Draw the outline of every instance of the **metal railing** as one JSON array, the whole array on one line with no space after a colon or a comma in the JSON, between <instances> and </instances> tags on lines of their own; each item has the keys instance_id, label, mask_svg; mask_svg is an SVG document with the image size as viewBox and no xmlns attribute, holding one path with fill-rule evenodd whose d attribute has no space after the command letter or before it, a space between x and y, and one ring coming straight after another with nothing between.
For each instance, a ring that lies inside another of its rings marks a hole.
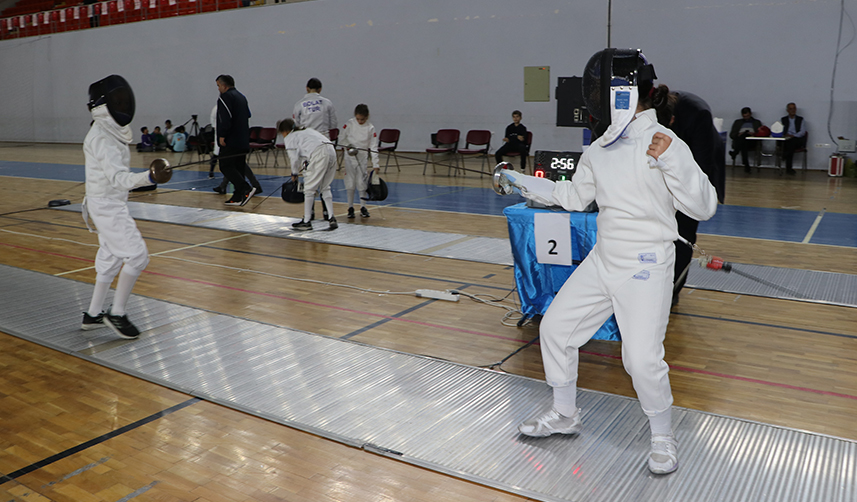
<instances>
[{"instance_id":1,"label":"metal railing","mask_svg":"<svg viewBox=\"0 0 857 502\"><path fill-rule=\"evenodd\" d=\"M225 10L265 3L258 0L107 0L88 5L79 5L32 13L22 14L0 18L0 40L38 36L142 21L147 20Z\"/></svg>"}]
</instances>

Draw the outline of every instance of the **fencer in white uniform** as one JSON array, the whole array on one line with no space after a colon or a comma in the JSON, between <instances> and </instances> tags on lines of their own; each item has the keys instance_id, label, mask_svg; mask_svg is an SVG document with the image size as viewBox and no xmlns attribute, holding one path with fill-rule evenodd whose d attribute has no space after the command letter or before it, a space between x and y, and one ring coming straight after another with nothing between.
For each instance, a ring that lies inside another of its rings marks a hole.
<instances>
[{"instance_id":1,"label":"fencer in white uniform","mask_svg":"<svg viewBox=\"0 0 857 502\"><path fill-rule=\"evenodd\" d=\"M663 345L671 304L674 261L674 242L678 237L675 212L679 210L699 221L710 219L716 211L716 191L694 160L689 148L673 132L657 123L656 110L651 108L652 93L665 104L668 89L662 85L656 90L646 81L646 96L638 103L636 86L624 112L613 110L613 125L583 153L571 181L556 182L509 172L512 183L531 199L571 211L583 211L593 200L598 203L597 243L556 295L540 324L541 348L547 383L552 387L554 399L551 411L520 424L519 432L538 437L556 433L575 434L580 432L582 424L576 402L579 350L611 315L615 314L622 340L622 359L651 427L652 443L648 464L653 473L666 474L678 468L677 445L671 427L670 409L673 403Z\"/></svg>"},{"instance_id":2,"label":"fencer in white uniform","mask_svg":"<svg viewBox=\"0 0 857 502\"><path fill-rule=\"evenodd\" d=\"M312 230L312 213L315 193L320 191L325 207L332 209L332 194L330 186L335 176L337 165L336 153L333 146L325 136L313 129L298 128L292 119L283 119L278 125L278 131L283 137L285 149L289 156L293 181L296 182L300 173L301 158L308 158L308 163L303 174L304 212L304 216L301 222L292 225L297 230ZM328 220L330 231L338 227L335 217L331 215Z\"/></svg>"},{"instance_id":3,"label":"fencer in white uniform","mask_svg":"<svg viewBox=\"0 0 857 502\"><path fill-rule=\"evenodd\" d=\"M346 190L348 206L348 218L354 218L354 199L356 191L360 204L362 217L370 217L365 205L367 184L368 180L368 163L371 154L372 165L376 175L379 169L378 141L374 126L368 119L369 113L368 108L364 103L356 107L355 114L343 127L343 132L338 142L346 148L345 165L346 170L344 180Z\"/></svg>"},{"instance_id":4,"label":"fencer in white uniform","mask_svg":"<svg viewBox=\"0 0 857 502\"><path fill-rule=\"evenodd\" d=\"M323 86L318 78L311 78L308 82L306 87L307 93L303 98L294 105L293 114L292 118L295 122L298 128L307 128L316 130L330 140L330 130L338 127L334 106L330 100L320 95Z\"/></svg>"},{"instance_id":5,"label":"fencer in white uniform","mask_svg":"<svg viewBox=\"0 0 857 502\"><path fill-rule=\"evenodd\" d=\"M125 310L126 304L137 278L147 266L149 260L147 247L127 207L128 192L132 189L155 183L148 171L134 174L130 170L130 155L129 144L134 140L129 126L134 110L133 92L122 77L113 75L93 84L90 88L90 107L93 123L84 141L86 195L82 205L84 221L89 225L89 218L94 223L99 243L95 262L96 282L89 309L84 314L82 329L93 329L108 324L120 337L134 339L140 333L128 319ZM113 301L108 313L102 311L108 290L117 273L119 277Z\"/></svg>"}]
</instances>

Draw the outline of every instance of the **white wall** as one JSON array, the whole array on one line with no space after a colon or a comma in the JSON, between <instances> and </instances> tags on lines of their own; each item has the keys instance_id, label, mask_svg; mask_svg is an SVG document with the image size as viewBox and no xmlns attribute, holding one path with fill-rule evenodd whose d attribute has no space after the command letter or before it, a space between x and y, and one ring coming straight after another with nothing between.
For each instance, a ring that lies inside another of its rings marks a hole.
<instances>
[{"instance_id":1,"label":"white wall","mask_svg":"<svg viewBox=\"0 0 857 502\"><path fill-rule=\"evenodd\" d=\"M289 116L309 77L319 77L343 124L360 101L369 105L376 128L393 127L403 130L400 149L419 151L428 146L430 133L442 127L487 128L501 135L512 109L522 109L525 123L534 133L534 149L579 149L580 129L555 127L555 102L523 103L523 66L550 66L552 87L560 76L579 75L590 55L606 45L607 2L546 0L435 0L419 2L396 0L315 0L175 18L0 42L0 140L80 142L88 129L87 85L113 72L125 76L135 88L138 110L132 127L161 125L168 117L177 125L197 114L204 126L217 95L214 79L220 72L234 75L238 89L248 97L253 115L251 125L273 125L277 120ZM815 143L832 143L827 135L828 101L839 20L838 0L800 0L783 3L739 3L727 0L614 0L612 45L642 48L656 68L660 82L703 96L728 127L744 105L753 107L755 115L768 125L783 115L786 102L795 101L810 127L810 164L822 168L834 146L815 148ZM832 130L834 135L857 136L857 94L854 45L840 55ZM844 42L850 38L851 28L846 20ZM854 0L845 6L854 12Z\"/></svg>"}]
</instances>

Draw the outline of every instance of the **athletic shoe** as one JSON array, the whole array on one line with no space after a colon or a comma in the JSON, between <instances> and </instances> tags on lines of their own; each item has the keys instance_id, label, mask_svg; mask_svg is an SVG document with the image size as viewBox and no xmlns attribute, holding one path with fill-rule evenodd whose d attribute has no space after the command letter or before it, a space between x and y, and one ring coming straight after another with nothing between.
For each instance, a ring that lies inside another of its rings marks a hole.
<instances>
[{"instance_id":1,"label":"athletic shoe","mask_svg":"<svg viewBox=\"0 0 857 502\"><path fill-rule=\"evenodd\" d=\"M338 224L335 218L331 218L327 221L329 221L329 226L328 230L332 231L338 228Z\"/></svg>"},{"instance_id":2,"label":"athletic shoe","mask_svg":"<svg viewBox=\"0 0 857 502\"><path fill-rule=\"evenodd\" d=\"M219 186L215 187L212 190L219 194L224 195L225 195L226 192L225 189L224 189Z\"/></svg>"},{"instance_id":3,"label":"athletic shoe","mask_svg":"<svg viewBox=\"0 0 857 502\"><path fill-rule=\"evenodd\" d=\"M255 187L255 191L254 196L258 196L262 194L263 193L261 187Z\"/></svg>"},{"instance_id":4,"label":"athletic shoe","mask_svg":"<svg viewBox=\"0 0 857 502\"><path fill-rule=\"evenodd\" d=\"M657 474L667 474L675 471L678 467L677 452L677 442L673 434L665 435L653 434L651 438L651 449L648 461L648 467L651 472Z\"/></svg>"},{"instance_id":5,"label":"athletic shoe","mask_svg":"<svg viewBox=\"0 0 857 502\"><path fill-rule=\"evenodd\" d=\"M532 418L519 425L518 429L520 433L532 437L546 437L555 434L578 434L582 427L579 410L571 417L565 417L552 408L550 411L540 416Z\"/></svg>"},{"instance_id":6,"label":"athletic shoe","mask_svg":"<svg viewBox=\"0 0 857 502\"><path fill-rule=\"evenodd\" d=\"M312 230L312 226L311 222L305 222L304 220L301 220L301 221L293 224L292 226L294 229L299 231Z\"/></svg>"},{"instance_id":7,"label":"athletic shoe","mask_svg":"<svg viewBox=\"0 0 857 502\"><path fill-rule=\"evenodd\" d=\"M224 205L231 206L239 206L243 205L241 200L237 200L230 198L229 200L225 201Z\"/></svg>"},{"instance_id":8,"label":"athletic shoe","mask_svg":"<svg viewBox=\"0 0 857 502\"><path fill-rule=\"evenodd\" d=\"M208 177L210 179L214 179L215 177L214 173L213 172L209 172Z\"/></svg>"},{"instance_id":9,"label":"athletic shoe","mask_svg":"<svg viewBox=\"0 0 857 502\"><path fill-rule=\"evenodd\" d=\"M128 320L127 315L113 315L109 312L107 312L104 317L105 324L111 328L119 336L126 339L135 339L139 337L139 330Z\"/></svg>"},{"instance_id":10,"label":"athletic shoe","mask_svg":"<svg viewBox=\"0 0 857 502\"><path fill-rule=\"evenodd\" d=\"M348 213L347 218L350 219L354 219L355 217L355 212L353 207L349 207L348 209Z\"/></svg>"},{"instance_id":11,"label":"athletic shoe","mask_svg":"<svg viewBox=\"0 0 857 502\"><path fill-rule=\"evenodd\" d=\"M370 217L370 215L366 207L361 207L360 213L361 211L361 217L366 218Z\"/></svg>"},{"instance_id":12,"label":"athletic shoe","mask_svg":"<svg viewBox=\"0 0 857 502\"><path fill-rule=\"evenodd\" d=\"M83 312L83 320L81 326L81 330L90 330L100 328L104 326L104 312L99 313L97 316L90 316L87 312Z\"/></svg>"},{"instance_id":13,"label":"athletic shoe","mask_svg":"<svg viewBox=\"0 0 857 502\"><path fill-rule=\"evenodd\" d=\"M255 187L251 187L250 191L244 196L240 203L240 207L246 205L256 192L256 188Z\"/></svg>"}]
</instances>

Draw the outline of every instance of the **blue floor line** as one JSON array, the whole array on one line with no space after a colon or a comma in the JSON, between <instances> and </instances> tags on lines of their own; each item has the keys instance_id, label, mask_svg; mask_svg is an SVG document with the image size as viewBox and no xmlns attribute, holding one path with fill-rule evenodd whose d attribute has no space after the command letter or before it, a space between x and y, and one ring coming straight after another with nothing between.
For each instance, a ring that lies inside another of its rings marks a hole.
<instances>
[{"instance_id":1,"label":"blue floor line","mask_svg":"<svg viewBox=\"0 0 857 502\"><path fill-rule=\"evenodd\" d=\"M713 235L793 242L802 242L817 216L817 211L808 211L728 205L720 205L715 216L711 220L700 223L699 233ZM400 208L501 216L505 207L522 202L523 198L516 196L499 197L488 187L470 187L388 182L389 196L380 206ZM56 164L13 161L0 161L0 176L32 178L84 182L84 171L82 165ZM827 213L809 243L852 247L857 247L857 214ZM215 179L208 179L208 171L174 171L173 180L163 188L205 192L209 192L221 182L223 176L218 172ZM263 190L263 196L278 196L277 192L286 178L284 170L284 175L257 175ZM341 203L347 202L343 179L335 179L332 185L334 201ZM488 178L484 178L486 186Z\"/></svg>"}]
</instances>

